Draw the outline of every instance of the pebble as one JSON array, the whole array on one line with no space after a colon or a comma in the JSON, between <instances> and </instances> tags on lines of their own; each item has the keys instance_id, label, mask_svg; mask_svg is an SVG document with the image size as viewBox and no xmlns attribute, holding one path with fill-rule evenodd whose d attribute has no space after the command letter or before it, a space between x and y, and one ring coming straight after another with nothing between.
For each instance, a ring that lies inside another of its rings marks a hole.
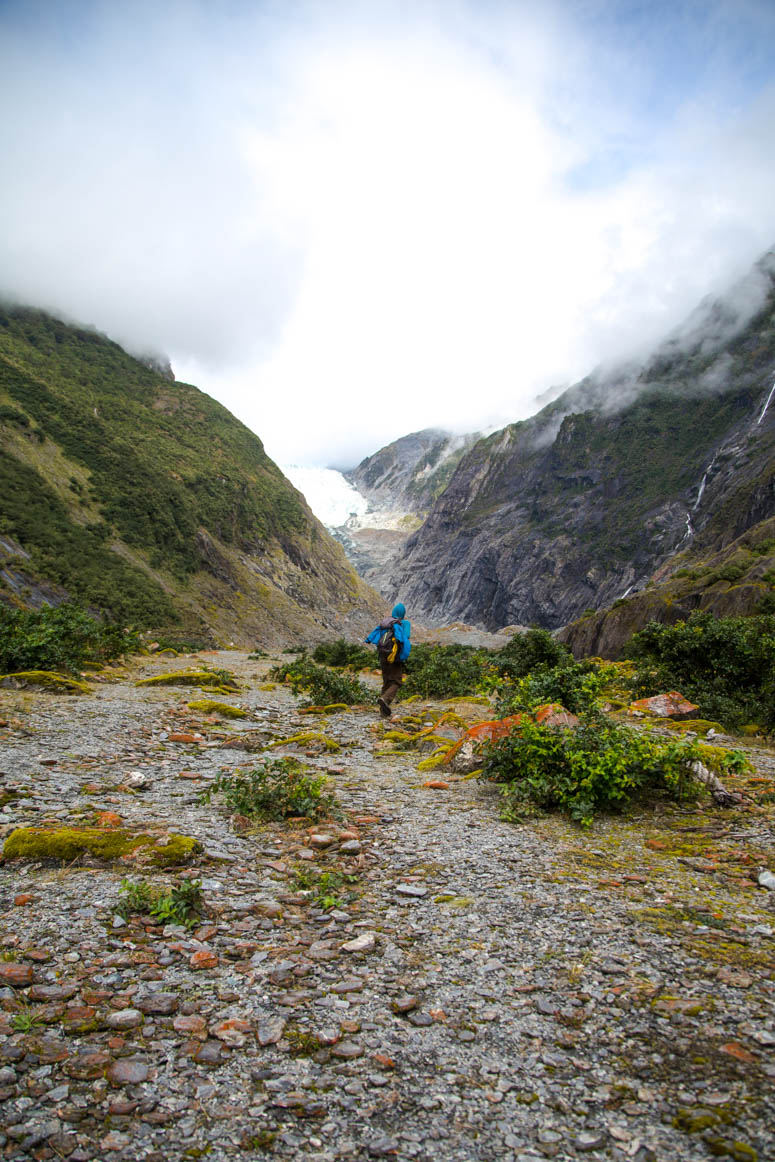
<instances>
[{"instance_id":1,"label":"pebble","mask_svg":"<svg viewBox=\"0 0 775 1162\"><path fill-rule=\"evenodd\" d=\"M19 865L7 901L26 896L0 935L0 1090L9 1162L48 1150L76 1162L206 1156L213 1162L270 1151L279 1162L393 1157L421 1162L467 1162L476 1157L526 1162L599 1153L615 1162L707 1158L705 1140L676 1126L678 1110L735 1111L736 1122L717 1134L775 1156L772 1104L774 1032L766 957L771 952L773 895L670 857L676 829L659 827L659 815L597 821L590 835L554 817L517 827L500 822L493 788L471 781L454 782L454 798L426 794L411 753L379 760L382 726L372 708L329 716L325 730L340 741L346 761L326 769L344 807L346 819L307 830L272 825L236 834L218 800L204 808L194 792L246 756L218 745L223 724L191 715L178 691L143 693L121 678L80 701L32 694L24 725L34 732L3 735L17 785L33 796L5 808L14 821L78 821L80 811L120 815L126 826L195 835L219 864L200 858L188 871L201 881L205 912L195 929L134 916L112 928L121 878L147 875L143 867L72 867L61 873ZM272 738L309 728L287 689L261 690L255 663L245 661L242 700ZM691 863L716 866L725 828L747 833L753 850L766 850L767 818L727 811L710 817L719 833ZM300 865L311 878L328 869L358 876L332 892L340 904L326 911L294 885ZM27 1034L15 1031L11 1021L24 1005L46 1021ZM202 738L184 752L189 781L180 779L180 745L169 742L174 733ZM178 658L141 660L149 673L169 668ZM153 883L170 884L177 872L151 872ZM748 838L732 835L727 847L746 852ZM213 664L232 668L237 658L214 653ZM712 926L715 911L726 919L726 930ZM55 753L56 768L35 762Z\"/></svg>"}]
</instances>

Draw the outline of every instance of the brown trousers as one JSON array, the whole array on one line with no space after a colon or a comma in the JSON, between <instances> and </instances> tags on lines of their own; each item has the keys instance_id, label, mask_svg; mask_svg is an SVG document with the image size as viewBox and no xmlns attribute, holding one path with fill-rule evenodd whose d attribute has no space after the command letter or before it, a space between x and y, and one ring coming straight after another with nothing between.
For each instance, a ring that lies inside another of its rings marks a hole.
<instances>
[{"instance_id":1,"label":"brown trousers","mask_svg":"<svg viewBox=\"0 0 775 1162\"><path fill-rule=\"evenodd\" d=\"M404 667L402 663L396 662L391 663L387 662L382 662L381 667L383 682L381 697L384 702L389 705L394 699L402 683L404 674Z\"/></svg>"}]
</instances>

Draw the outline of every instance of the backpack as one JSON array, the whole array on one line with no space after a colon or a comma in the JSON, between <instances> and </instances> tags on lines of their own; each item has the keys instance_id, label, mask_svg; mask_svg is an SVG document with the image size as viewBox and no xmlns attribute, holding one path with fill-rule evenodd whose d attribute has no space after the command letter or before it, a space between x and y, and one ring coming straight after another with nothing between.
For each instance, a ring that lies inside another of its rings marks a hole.
<instances>
[{"instance_id":1,"label":"backpack","mask_svg":"<svg viewBox=\"0 0 775 1162\"><path fill-rule=\"evenodd\" d=\"M396 660L399 648L399 643L394 633L395 620L391 620L390 624L381 630L377 645L378 656L381 663L392 663Z\"/></svg>"}]
</instances>

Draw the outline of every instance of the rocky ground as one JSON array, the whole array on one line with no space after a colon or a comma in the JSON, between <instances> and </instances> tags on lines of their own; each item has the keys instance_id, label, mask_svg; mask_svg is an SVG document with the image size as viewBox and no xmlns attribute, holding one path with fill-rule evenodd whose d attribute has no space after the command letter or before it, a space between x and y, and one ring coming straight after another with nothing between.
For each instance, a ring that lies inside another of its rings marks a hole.
<instances>
[{"instance_id":1,"label":"rocky ground","mask_svg":"<svg viewBox=\"0 0 775 1162\"><path fill-rule=\"evenodd\" d=\"M202 849L187 872L201 880L204 914L193 929L117 912L124 877L170 886L175 877L129 858L111 866L87 858L62 864L7 860L0 869L0 1157L48 1159L304 1158L311 1162L382 1157L453 1162L580 1157L693 1162L720 1155L747 1162L775 1157L775 897L754 882L758 866L773 866L773 750L755 749L757 775L746 782L755 804L726 812L710 807L652 806L582 831L555 817L516 827L499 821L495 788L452 775L444 786L417 771L417 755L388 752L383 725L370 707L309 720L286 689L267 687L268 662L232 652L189 658L146 658L95 681L92 694L70 697L29 690L0 690L0 824L5 837L21 826L130 826L164 843L169 830L199 839ZM245 730L274 741L313 729L340 744L337 752L310 741L277 748L328 772L344 816L315 828L275 824L257 828L198 797L220 772L250 769L257 759L238 745ZM203 663L237 673L242 690L223 700L250 712L234 722L187 707L199 694L179 687L137 688L134 678Z\"/></svg>"}]
</instances>

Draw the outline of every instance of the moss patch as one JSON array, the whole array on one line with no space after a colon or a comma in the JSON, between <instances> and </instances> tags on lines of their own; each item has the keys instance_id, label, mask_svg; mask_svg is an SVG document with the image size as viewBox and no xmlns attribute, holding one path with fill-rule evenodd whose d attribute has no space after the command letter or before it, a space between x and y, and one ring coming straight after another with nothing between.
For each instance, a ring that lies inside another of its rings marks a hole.
<instances>
[{"instance_id":1,"label":"moss patch","mask_svg":"<svg viewBox=\"0 0 775 1162\"><path fill-rule=\"evenodd\" d=\"M232 692L240 689L232 676L223 671L181 670L176 672L166 673L143 679L136 680L135 685L139 687L174 686L196 686L226 692Z\"/></svg>"},{"instance_id":2,"label":"moss patch","mask_svg":"<svg viewBox=\"0 0 775 1162\"><path fill-rule=\"evenodd\" d=\"M3 856L8 859L52 860L70 862L86 854L105 861L114 861L131 854L141 847L150 848L147 861L158 867L176 866L188 861L202 846L193 838L171 834L165 844L157 846L156 838L146 834L134 834L120 829L74 828L46 829L42 828L18 828L4 841Z\"/></svg>"},{"instance_id":3,"label":"moss patch","mask_svg":"<svg viewBox=\"0 0 775 1162\"><path fill-rule=\"evenodd\" d=\"M19 672L3 675L0 681L14 683L23 686L31 685L40 687L53 693L86 694L93 692L87 683L54 672L33 670Z\"/></svg>"},{"instance_id":4,"label":"moss patch","mask_svg":"<svg viewBox=\"0 0 775 1162\"><path fill-rule=\"evenodd\" d=\"M234 707L227 704L213 700L199 700L188 703L188 708L192 710L210 714L217 714L223 717L232 718L243 718L247 717L247 712L239 707Z\"/></svg>"}]
</instances>

